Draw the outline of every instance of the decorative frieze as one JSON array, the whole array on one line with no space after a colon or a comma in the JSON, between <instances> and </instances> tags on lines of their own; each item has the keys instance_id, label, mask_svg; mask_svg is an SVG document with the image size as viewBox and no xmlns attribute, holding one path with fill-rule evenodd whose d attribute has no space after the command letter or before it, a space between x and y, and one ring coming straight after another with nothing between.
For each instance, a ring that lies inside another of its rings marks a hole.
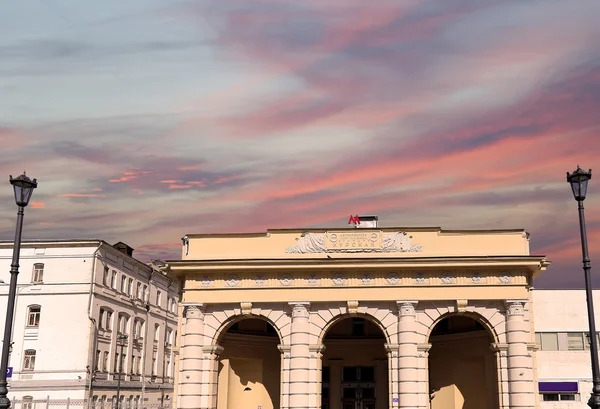
<instances>
[{"instance_id":1,"label":"decorative frieze","mask_svg":"<svg viewBox=\"0 0 600 409\"><path fill-rule=\"evenodd\" d=\"M332 277L332 281L333 285L338 286L343 286L346 282L347 279L345 274L341 272L335 272Z\"/></svg>"},{"instance_id":2,"label":"decorative frieze","mask_svg":"<svg viewBox=\"0 0 600 409\"><path fill-rule=\"evenodd\" d=\"M420 285L425 283L426 279L425 275L423 272L419 272L414 275L414 279L415 283Z\"/></svg>"},{"instance_id":3,"label":"decorative frieze","mask_svg":"<svg viewBox=\"0 0 600 409\"><path fill-rule=\"evenodd\" d=\"M440 277L441 282L447 285L456 283L455 282L455 277L452 273L448 272L444 272Z\"/></svg>"},{"instance_id":4,"label":"decorative frieze","mask_svg":"<svg viewBox=\"0 0 600 409\"><path fill-rule=\"evenodd\" d=\"M266 276L263 274L259 273L254 276L254 283L256 286L261 287L265 285L267 281Z\"/></svg>"},{"instance_id":5,"label":"decorative frieze","mask_svg":"<svg viewBox=\"0 0 600 409\"><path fill-rule=\"evenodd\" d=\"M367 285L371 284L372 280L372 278L371 273L367 272L363 272L365 273L361 273L360 277L360 281L362 285Z\"/></svg>"},{"instance_id":6,"label":"decorative frieze","mask_svg":"<svg viewBox=\"0 0 600 409\"><path fill-rule=\"evenodd\" d=\"M503 284L508 284L512 282L512 276L506 273L504 273L498 277L499 281Z\"/></svg>"},{"instance_id":7,"label":"decorative frieze","mask_svg":"<svg viewBox=\"0 0 600 409\"><path fill-rule=\"evenodd\" d=\"M236 287L239 285L240 281L239 276L236 274L229 274L226 278L225 282L228 287Z\"/></svg>"},{"instance_id":8,"label":"decorative frieze","mask_svg":"<svg viewBox=\"0 0 600 409\"><path fill-rule=\"evenodd\" d=\"M480 272L473 272L470 277L470 279L473 284L480 284L483 278Z\"/></svg>"},{"instance_id":9,"label":"decorative frieze","mask_svg":"<svg viewBox=\"0 0 600 409\"><path fill-rule=\"evenodd\" d=\"M280 275L280 281L281 285L286 286L291 286L293 283L293 279L292 275L288 273L285 273Z\"/></svg>"},{"instance_id":10,"label":"decorative frieze","mask_svg":"<svg viewBox=\"0 0 600 409\"><path fill-rule=\"evenodd\" d=\"M212 282L212 277L207 274L205 274L201 277L200 282L200 283L202 287L207 287L211 286Z\"/></svg>"},{"instance_id":11,"label":"decorative frieze","mask_svg":"<svg viewBox=\"0 0 600 409\"><path fill-rule=\"evenodd\" d=\"M302 233L296 240L296 244L288 247L285 252L293 254L318 253L379 252L385 253L400 252L422 252L422 246L412 244L412 237L405 232L360 231L352 232L345 231L341 232L312 233L308 232Z\"/></svg>"},{"instance_id":12,"label":"decorative frieze","mask_svg":"<svg viewBox=\"0 0 600 409\"><path fill-rule=\"evenodd\" d=\"M392 273L388 273L386 277L386 280L389 285L395 285L399 284L400 280L399 274L394 272L390 272Z\"/></svg>"},{"instance_id":13,"label":"decorative frieze","mask_svg":"<svg viewBox=\"0 0 600 409\"><path fill-rule=\"evenodd\" d=\"M310 286L314 286L318 284L318 278L317 274L313 273L310 273L306 279L306 283Z\"/></svg>"}]
</instances>

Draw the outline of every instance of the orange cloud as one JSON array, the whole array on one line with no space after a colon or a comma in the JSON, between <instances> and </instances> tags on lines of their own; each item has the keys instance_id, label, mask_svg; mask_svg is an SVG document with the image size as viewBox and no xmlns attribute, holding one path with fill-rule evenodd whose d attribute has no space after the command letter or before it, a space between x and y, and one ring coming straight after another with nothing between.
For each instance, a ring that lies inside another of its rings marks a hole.
<instances>
[{"instance_id":1,"label":"orange cloud","mask_svg":"<svg viewBox=\"0 0 600 409\"><path fill-rule=\"evenodd\" d=\"M169 185L169 189L188 189L192 187L191 185L171 184L173 185Z\"/></svg>"},{"instance_id":2,"label":"orange cloud","mask_svg":"<svg viewBox=\"0 0 600 409\"><path fill-rule=\"evenodd\" d=\"M33 201L29 203L31 207L36 209L45 208L45 203L43 202L37 201Z\"/></svg>"}]
</instances>

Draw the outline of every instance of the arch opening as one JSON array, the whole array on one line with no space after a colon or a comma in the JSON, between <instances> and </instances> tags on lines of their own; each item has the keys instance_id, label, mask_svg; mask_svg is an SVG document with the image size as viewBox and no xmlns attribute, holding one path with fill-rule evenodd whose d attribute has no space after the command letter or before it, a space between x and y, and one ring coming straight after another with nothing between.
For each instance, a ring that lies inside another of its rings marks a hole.
<instances>
[{"instance_id":1,"label":"arch opening","mask_svg":"<svg viewBox=\"0 0 600 409\"><path fill-rule=\"evenodd\" d=\"M385 334L377 324L368 318L360 316L348 316L340 319L329 327L323 338L325 349L323 353L322 368L321 409L337 408L348 409L383 409L388 408L388 360L385 346L387 339Z\"/></svg>"},{"instance_id":2,"label":"arch opening","mask_svg":"<svg viewBox=\"0 0 600 409\"><path fill-rule=\"evenodd\" d=\"M266 319L255 317L250 317L233 321L219 334L218 343L223 349L219 357L217 388L217 409L236 409L242 407L249 407L267 409L280 409L280 373L281 357L278 347L280 340L278 332Z\"/></svg>"},{"instance_id":3,"label":"arch opening","mask_svg":"<svg viewBox=\"0 0 600 409\"><path fill-rule=\"evenodd\" d=\"M431 348L429 352L429 384L431 404L431 409L499 409L497 364L495 355L490 346L495 340L489 329L480 322L472 317L465 315L451 315L442 319L435 325L430 334L429 341Z\"/></svg>"}]
</instances>

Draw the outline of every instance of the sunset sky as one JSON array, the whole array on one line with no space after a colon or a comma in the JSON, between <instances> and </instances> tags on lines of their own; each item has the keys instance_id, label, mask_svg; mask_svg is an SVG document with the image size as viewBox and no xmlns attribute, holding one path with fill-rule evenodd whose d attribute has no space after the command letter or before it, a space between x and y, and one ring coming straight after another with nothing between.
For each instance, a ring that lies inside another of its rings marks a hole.
<instances>
[{"instance_id":1,"label":"sunset sky","mask_svg":"<svg viewBox=\"0 0 600 409\"><path fill-rule=\"evenodd\" d=\"M488 229L523 228L531 233L532 254L546 255L554 264L535 283L537 287L583 287L577 209L564 175L578 166L599 170L598 180L591 179L586 207L595 287L600 288L600 10L599 0L453 0L443 1L369 0L204 0L200 1L144 0L111 1L21 0L5 3L0 14L0 174L7 180L0 192L0 239L13 239L16 209L7 175L18 176L23 170L40 181L25 215L24 239L101 238L111 243L123 241L134 247L137 258L179 258L182 236L189 233L247 232L290 227L346 227L349 214L377 214L383 227L438 226L447 229Z\"/></svg>"}]
</instances>

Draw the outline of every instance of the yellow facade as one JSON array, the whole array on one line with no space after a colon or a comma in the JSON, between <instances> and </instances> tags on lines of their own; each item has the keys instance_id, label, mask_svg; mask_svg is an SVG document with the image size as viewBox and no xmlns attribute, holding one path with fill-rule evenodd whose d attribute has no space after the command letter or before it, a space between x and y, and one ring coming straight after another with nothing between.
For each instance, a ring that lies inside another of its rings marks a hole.
<instances>
[{"instance_id":1,"label":"yellow facade","mask_svg":"<svg viewBox=\"0 0 600 409\"><path fill-rule=\"evenodd\" d=\"M482 231L445 231L438 228L364 228L334 230L273 230L260 234L189 235L184 238L182 260L168 262L168 269L182 281L183 290L179 329L181 350L176 383L176 408L261 409L316 408L330 409L442 408L480 409L537 408L533 318L530 312L530 290L532 279L550 263L543 256L529 255L529 236L522 230Z\"/></svg>"}]
</instances>

